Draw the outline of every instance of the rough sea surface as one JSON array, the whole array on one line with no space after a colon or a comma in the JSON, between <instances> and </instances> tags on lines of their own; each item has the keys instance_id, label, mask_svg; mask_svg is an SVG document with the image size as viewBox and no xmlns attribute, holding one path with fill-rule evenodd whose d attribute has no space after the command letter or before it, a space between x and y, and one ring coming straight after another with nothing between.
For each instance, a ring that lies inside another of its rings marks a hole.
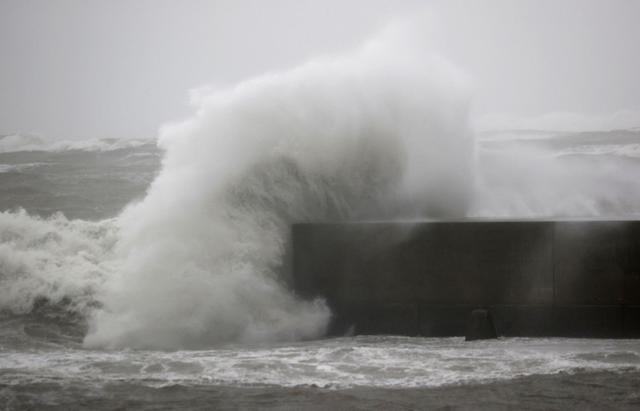
<instances>
[{"instance_id":1,"label":"rough sea surface","mask_svg":"<svg viewBox=\"0 0 640 411\"><path fill-rule=\"evenodd\" d=\"M91 310L97 285L90 282L77 289L42 280L22 282L29 268L41 275L64 276L55 269L67 263L38 257L59 240L48 231L33 240L24 240L13 222L42 217L55 227L73 226L90 239L98 228L84 229L83 221L101 221L115 217L129 203L141 198L159 169L162 154L152 141L130 144L103 142L93 147L22 147L0 153L0 210L3 216L0 246L33 253L34 267L26 267L18 254L3 254L0 263L0 410L139 409L483 409L640 409L640 340L567 339L563 338L506 338L490 341L465 342L462 337L436 338L385 336L356 336L285 343L225 344L203 350L88 349L82 343L90 325L85 313ZM625 162L638 167L640 139L637 130L614 133L583 133L552 139L505 133L484 141L479 150L480 156L511 149L515 143L555 150L555 158ZM99 251L77 246L90 270ZM37 294L18 293L25 283ZM7 295L23 297L12 300ZM13 294L3 293L12 287Z\"/></svg>"},{"instance_id":2,"label":"rough sea surface","mask_svg":"<svg viewBox=\"0 0 640 411\"><path fill-rule=\"evenodd\" d=\"M47 216L62 211L67 218L96 220L117 215L126 204L142 195L155 175L160 163L160 154L154 142L143 141L120 148L114 142L85 149L68 150L65 146L55 150L39 150L0 152L0 211L22 208L32 214Z\"/></svg>"}]
</instances>

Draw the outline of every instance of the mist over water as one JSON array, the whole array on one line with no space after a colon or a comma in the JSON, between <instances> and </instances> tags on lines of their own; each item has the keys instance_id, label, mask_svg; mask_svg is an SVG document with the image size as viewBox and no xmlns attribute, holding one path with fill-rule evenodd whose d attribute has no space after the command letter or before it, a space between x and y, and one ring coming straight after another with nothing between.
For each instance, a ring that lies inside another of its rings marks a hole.
<instances>
[{"instance_id":1,"label":"mist over water","mask_svg":"<svg viewBox=\"0 0 640 411\"><path fill-rule=\"evenodd\" d=\"M640 171L639 129L624 130L609 130L594 132L541 132L537 131L495 132L492 138L478 138L476 182L473 204L468 215L493 218L561 218L637 219L640 215L640 183L636 177Z\"/></svg>"},{"instance_id":2,"label":"mist over water","mask_svg":"<svg viewBox=\"0 0 640 411\"><path fill-rule=\"evenodd\" d=\"M160 171L145 195L114 218L100 221L70 220L59 214L46 219L19 212L0 213L0 285L0 309L18 314L29 312L41 296L87 318L89 329L83 344L91 348L204 348L232 342L245 343L312 339L323 336L331 314L323 301L302 301L290 291L283 267L290 226L294 222L495 217L500 218L561 217L637 218L640 206L640 183L635 178L640 166L629 141L638 141L638 132L533 136L527 133L506 139L475 139L470 124L470 83L463 73L419 43L411 29L397 24L349 55L318 58L288 71L269 73L236 86L198 95L194 115L183 122L163 127L158 143L164 154ZM6 147L21 147L19 139L13 137ZM606 143L620 148L601 151Z\"/></svg>"}]
</instances>

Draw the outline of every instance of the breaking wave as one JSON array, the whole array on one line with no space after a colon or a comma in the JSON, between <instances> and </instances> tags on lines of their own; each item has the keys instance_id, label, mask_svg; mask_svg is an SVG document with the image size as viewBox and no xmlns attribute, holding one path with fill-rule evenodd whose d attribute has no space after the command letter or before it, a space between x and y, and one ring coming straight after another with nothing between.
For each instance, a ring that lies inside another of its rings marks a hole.
<instances>
[{"instance_id":1,"label":"breaking wave","mask_svg":"<svg viewBox=\"0 0 640 411\"><path fill-rule=\"evenodd\" d=\"M143 201L130 207L119 218L122 229L116 252L123 261L121 268L109 282L103 308L95 313L86 341L87 346L198 347L231 341L243 342L316 338L324 334L330 313L323 301L302 301L288 290L283 260L286 253L290 224L299 221L335 221L393 214L399 209L424 215L464 215L470 196L472 144L467 124L467 104L463 85L445 62L416 50L401 49L386 37L375 40L353 55L316 60L287 72L268 74L203 98L193 119L164 128L159 143L166 153L160 173Z\"/></svg>"},{"instance_id":2,"label":"breaking wave","mask_svg":"<svg viewBox=\"0 0 640 411\"><path fill-rule=\"evenodd\" d=\"M472 193L473 143L467 122L468 104L465 78L446 62L408 44L406 36L396 26L350 55L318 59L286 72L270 73L198 99L197 113L185 122L164 127L158 142L165 154L160 173L141 202L130 205L117 219L94 223L65 219L61 214L45 220L22 213L3 213L0 227L3 237L2 271L3 291L0 302L5 311L28 312L43 296L55 304L69 298L68 310L84 313L90 325L84 344L91 347L197 348L222 343L305 339L323 336L331 313L323 301L302 301L289 290L285 260L290 223L304 221L336 221L367 218L390 218L398 214L436 217L465 215ZM1 146L4 151L40 149L38 143L5 137Z\"/></svg>"},{"instance_id":3,"label":"breaking wave","mask_svg":"<svg viewBox=\"0 0 640 411\"><path fill-rule=\"evenodd\" d=\"M118 238L117 226L113 220L94 222L79 220L69 220L59 213L47 218L32 216L23 211L0 213L0 311L22 314L31 312L38 300L45 298L52 305L64 302L68 311L80 314L87 314L96 304L96 295L114 269L112 258L112 250Z\"/></svg>"},{"instance_id":4,"label":"breaking wave","mask_svg":"<svg viewBox=\"0 0 640 411\"><path fill-rule=\"evenodd\" d=\"M477 152L468 123L469 96L466 77L441 58L425 52L395 27L350 55L320 58L288 71L268 74L198 98L196 113L189 120L163 128L158 143L165 153L161 170L142 201L130 205L117 218L96 222L68 220L61 214L45 219L18 212L0 213L0 311L28 314L44 298L86 318L89 330L83 342L87 347L200 348L225 343L308 339L323 336L331 314L323 300L303 301L290 290L286 259L290 226L293 222L425 218L597 216L638 216L640 190L638 162L613 163L563 145L559 156L553 138L536 139L552 146L514 145L500 138L481 142ZM0 152L39 146L14 143L6 137L0 141Z\"/></svg>"}]
</instances>

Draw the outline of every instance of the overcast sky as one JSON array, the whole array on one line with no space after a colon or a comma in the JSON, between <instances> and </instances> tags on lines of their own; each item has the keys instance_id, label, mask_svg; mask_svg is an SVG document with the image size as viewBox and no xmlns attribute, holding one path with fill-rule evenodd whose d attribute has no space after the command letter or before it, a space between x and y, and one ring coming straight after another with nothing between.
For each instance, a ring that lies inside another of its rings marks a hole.
<instances>
[{"instance_id":1,"label":"overcast sky","mask_svg":"<svg viewBox=\"0 0 640 411\"><path fill-rule=\"evenodd\" d=\"M493 1L307 0L0 0L0 133L29 132L56 138L153 137L161 124L190 114L188 89L207 84L226 85L273 69L286 69L320 53L344 52L355 47L393 19L430 9L434 26L431 42L438 51L467 71L475 81L474 111L478 116L499 113L530 118L554 112L573 112L589 117L605 117L622 110L637 110L640 106L640 0L497 0Z\"/></svg>"}]
</instances>

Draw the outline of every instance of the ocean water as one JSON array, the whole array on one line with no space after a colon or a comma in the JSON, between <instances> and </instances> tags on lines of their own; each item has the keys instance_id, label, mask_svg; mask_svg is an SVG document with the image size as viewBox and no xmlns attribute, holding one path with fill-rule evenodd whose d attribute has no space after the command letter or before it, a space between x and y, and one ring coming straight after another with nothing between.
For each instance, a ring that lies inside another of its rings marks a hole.
<instances>
[{"instance_id":1,"label":"ocean water","mask_svg":"<svg viewBox=\"0 0 640 411\"><path fill-rule=\"evenodd\" d=\"M389 336L348 336L325 339L331 311L323 299L303 300L290 288L285 267L291 223L302 222L463 218L640 218L640 129L574 133L505 131L482 134L472 131L468 78L452 64L414 44L412 32L393 27L350 54L318 58L287 71L265 74L230 87L196 95L192 117L162 127L157 140L94 140L49 142L38 137L17 135L0 138L0 406L6 409L414 409L439 407L561 409L637 408L640 347L636 340L507 339L468 343L459 338L430 339Z\"/></svg>"},{"instance_id":2,"label":"ocean water","mask_svg":"<svg viewBox=\"0 0 640 411\"><path fill-rule=\"evenodd\" d=\"M32 144L18 144L19 138L15 136L6 136L0 140L0 210L15 210L21 208L34 215L49 216L61 210L68 219L81 219L96 220L116 216L126 204L144 195L145 190L158 171L161 154L153 141L135 141L124 143L116 141L95 141L93 145L76 143L81 149L76 149L72 144L50 147L42 143L38 145L31 139L25 139ZM13 139L14 145L2 144L6 139Z\"/></svg>"},{"instance_id":3,"label":"ocean water","mask_svg":"<svg viewBox=\"0 0 640 411\"><path fill-rule=\"evenodd\" d=\"M328 409L419 409L432 408L479 409L637 409L640 405L640 341L634 340L573 339L559 338L503 338L493 341L465 342L462 337L438 338L387 336L352 336L281 341L223 341L206 348L97 347L86 344L92 313L102 305L100 288L112 268L103 266L117 239L117 217L125 206L142 199L159 170L163 153L154 142L125 146L0 152L0 185L3 213L0 222L2 246L11 250L0 255L0 306L0 405L4 409ZM633 131L575 134L540 140L519 134L519 138L487 138L478 142L479 151L490 157L532 145L545 146L555 158L573 162L637 162L640 133ZM83 274L55 271L61 267L88 271Z\"/></svg>"}]
</instances>

